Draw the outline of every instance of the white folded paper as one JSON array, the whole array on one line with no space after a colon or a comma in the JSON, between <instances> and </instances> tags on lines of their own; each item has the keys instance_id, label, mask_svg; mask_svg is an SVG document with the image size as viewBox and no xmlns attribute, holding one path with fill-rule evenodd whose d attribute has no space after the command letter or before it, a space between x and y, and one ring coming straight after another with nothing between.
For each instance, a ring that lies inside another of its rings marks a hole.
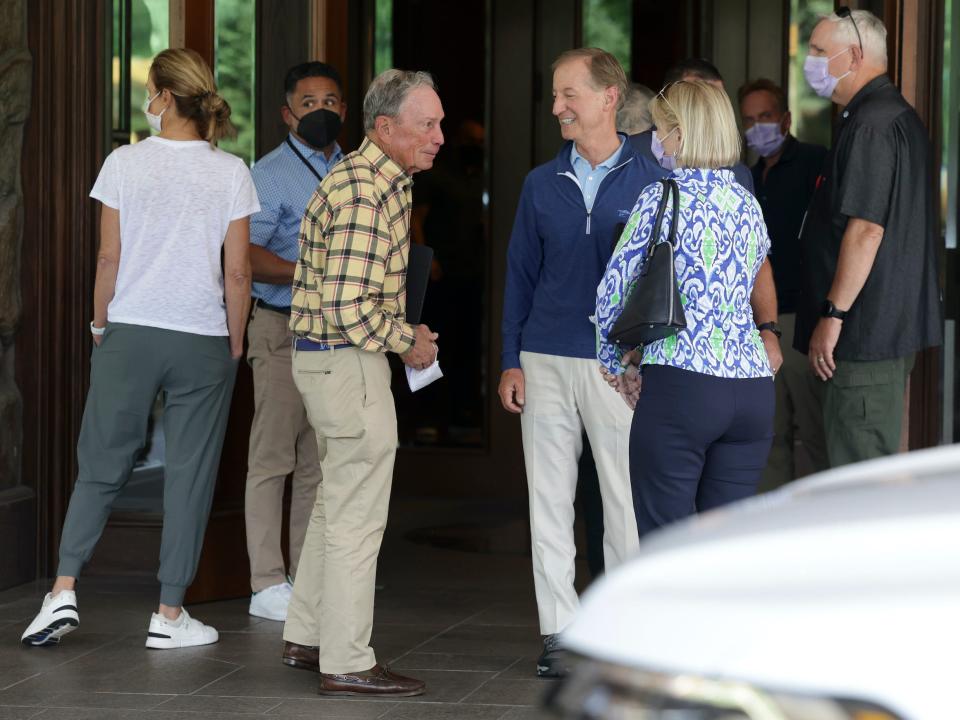
<instances>
[{"instance_id":1,"label":"white folded paper","mask_svg":"<svg viewBox=\"0 0 960 720\"><path fill-rule=\"evenodd\" d=\"M415 369L405 365L406 374L409 387L413 393L437 380L443 376L438 359L435 359L434 363L428 367L422 370Z\"/></svg>"}]
</instances>

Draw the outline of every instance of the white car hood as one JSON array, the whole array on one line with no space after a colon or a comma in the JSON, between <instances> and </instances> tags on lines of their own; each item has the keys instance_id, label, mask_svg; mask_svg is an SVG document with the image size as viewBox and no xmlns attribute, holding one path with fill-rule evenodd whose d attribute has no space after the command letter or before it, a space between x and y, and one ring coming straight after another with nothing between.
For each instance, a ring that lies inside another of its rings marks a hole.
<instances>
[{"instance_id":1,"label":"white car hood","mask_svg":"<svg viewBox=\"0 0 960 720\"><path fill-rule=\"evenodd\" d=\"M705 514L656 533L642 543L639 557L600 580L585 596L582 609L564 635L565 645L582 655L635 667L749 681L769 689L864 699L885 704L911 718L960 717L960 699L950 689L956 684L960 633L960 447L949 447L863 463L822 474L772 493Z\"/></svg>"}]
</instances>

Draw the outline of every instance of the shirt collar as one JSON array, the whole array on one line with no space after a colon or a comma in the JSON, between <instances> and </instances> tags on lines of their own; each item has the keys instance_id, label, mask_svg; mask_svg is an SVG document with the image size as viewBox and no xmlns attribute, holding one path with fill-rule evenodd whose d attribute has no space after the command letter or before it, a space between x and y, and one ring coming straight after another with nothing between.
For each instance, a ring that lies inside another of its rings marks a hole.
<instances>
[{"instance_id":1,"label":"shirt collar","mask_svg":"<svg viewBox=\"0 0 960 720\"><path fill-rule=\"evenodd\" d=\"M799 142L793 135L788 132L782 146L782 152L777 162L773 167L776 167L782 163L789 162L793 160L797 157L799 149ZM759 157L756 163L750 168L755 178L762 175L765 165L765 158Z\"/></svg>"},{"instance_id":2,"label":"shirt collar","mask_svg":"<svg viewBox=\"0 0 960 720\"><path fill-rule=\"evenodd\" d=\"M330 166L338 162L342 159L343 153L341 148L338 143L335 142L331 153L328 159L325 155L324 157L325 162Z\"/></svg>"},{"instance_id":3,"label":"shirt collar","mask_svg":"<svg viewBox=\"0 0 960 720\"><path fill-rule=\"evenodd\" d=\"M404 187L412 184L412 178L393 160L386 155L369 137L365 137L358 151L366 159L383 175L389 184Z\"/></svg>"},{"instance_id":4,"label":"shirt collar","mask_svg":"<svg viewBox=\"0 0 960 720\"><path fill-rule=\"evenodd\" d=\"M626 136L621 136L618 132L618 137L620 140L620 145L607 159L597 165L597 169L602 167L608 170L615 166L621 154L625 142ZM575 169L578 161L581 161L589 167L589 162L577 151L576 142L573 141L571 151L571 163Z\"/></svg>"},{"instance_id":5,"label":"shirt collar","mask_svg":"<svg viewBox=\"0 0 960 720\"><path fill-rule=\"evenodd\" d=\"M863 102L866 97L875 92L892 84L888 76L883 73L869 82L855 94L842 113L843 117L845 118L854 113L859 105Z\"/></svg>"},{"instance_id":6,"label":"shirt collar","mask_svg":"<svg viewBox=\"0 0 960 720\"><path fill-rule=\"evenodd\" d=\"M787 133L783 146L781 157L779 158L778 162L791 161L797 156L799 147L799 142L792 134Z\"/></svg>"},{"instance_id":7,"label":"shirt collar","mask_svg":"<svg viewBox=\"0 0 960 720\"><path fill-rule=\"evenodd\" d=\"M677 168L671 173L670 177L680 180L688 180L704 182L710 182L731 183L736 182L736 177L732 170L725 168L712 169L708 168Z\"/></svg>"},{"instance_id":8,"label":"shirt collar","mask_svg":"<svg viewBox=\"0 0 960 720\"><path fill-rule=\"evenodd\" d=\"M343 156L342 150L337 142L334 143L333 150L328 160L322 150L317 150L299 139L293 133L289 133L288 136L291 142L302 155L306 158L319 157L324 164L329 166L339 161Z\"/></svg>"}]
</instances>

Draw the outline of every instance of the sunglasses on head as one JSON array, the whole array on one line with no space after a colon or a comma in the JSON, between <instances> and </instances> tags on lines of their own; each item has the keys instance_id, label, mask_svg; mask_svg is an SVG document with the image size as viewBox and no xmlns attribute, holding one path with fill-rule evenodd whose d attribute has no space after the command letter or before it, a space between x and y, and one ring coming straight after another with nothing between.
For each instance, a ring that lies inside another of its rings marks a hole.
<instances>
[{"instance_id":1,"label":"sunglasses on head","mask_svg":"<svg viewBox=\"0 0 960 720\"><path fill-rule=\"evenodd\" d=\"M846 18L850 20L853 25L857 36L860 49L862 56L863 52L862 39L857 25L855 21L850 8L846 6L841 6L836 11L836 15L840 18Z\"/></svg>"}]
</instances>

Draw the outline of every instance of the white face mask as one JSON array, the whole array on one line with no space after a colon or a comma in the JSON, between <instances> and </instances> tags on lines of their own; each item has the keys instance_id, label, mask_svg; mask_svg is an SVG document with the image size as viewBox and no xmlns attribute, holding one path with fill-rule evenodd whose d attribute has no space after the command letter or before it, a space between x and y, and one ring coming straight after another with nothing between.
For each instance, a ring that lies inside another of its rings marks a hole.
<instances>
[{"instance_id":1,"label":"white face mask","mask_svg":"<svg viewBox=\"0 0 960 720\"><path fill-rule=\"evenodd\" d=\"M162 91L158 91L153 97L147 97L144 102L142 108L149 127L155 132L161 132L161 117L167 108L165 108L158 114L150 113L148 109L153 100L157 98Z\"/></svg>"}]
</instances>

